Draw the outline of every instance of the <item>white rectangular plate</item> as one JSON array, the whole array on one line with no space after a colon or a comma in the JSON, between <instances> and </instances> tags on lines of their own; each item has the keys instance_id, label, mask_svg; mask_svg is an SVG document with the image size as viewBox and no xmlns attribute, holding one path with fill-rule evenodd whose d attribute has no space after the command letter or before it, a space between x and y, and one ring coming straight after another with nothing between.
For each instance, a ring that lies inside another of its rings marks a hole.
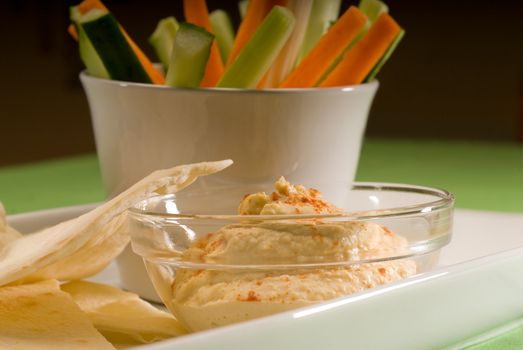
<instances>
[{"instance_id":1,"label":"white rectangular plate","mask_svg":"<svg viewBox=\"0 0 523 350\"><path fill-rule=\"evenodd\" d=\"M161 350L174 348L178 350L215 349L300 349L437 349L459 343L464 339L476 337L495 328L514 321L523 316L523 214L510 214L461 210L457 209L455 215L454 239L442 252L440 266L437 270L389 285L314 306L210 331L202 332L138 348L144 350ZM23 232L30 232L80 214L93 207L87 205L15 215L8 218L11 224ZM120 284L115 266L111 266L92 279L97 281L116 285Z\"/></svg>"}]
</instances>

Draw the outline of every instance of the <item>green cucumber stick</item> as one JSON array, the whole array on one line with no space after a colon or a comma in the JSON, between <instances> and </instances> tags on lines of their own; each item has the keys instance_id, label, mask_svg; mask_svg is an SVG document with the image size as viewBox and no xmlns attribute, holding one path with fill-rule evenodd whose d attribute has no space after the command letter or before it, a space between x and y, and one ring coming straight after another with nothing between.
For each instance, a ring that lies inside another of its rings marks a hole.
<instances>
[{"instance_id":1,"label":"green cucumber stick","mask_svg":"<svg viewBox=\"0 0 523 350\"><path fill-rule=\"evenodd\" d=\"M295 22L294 16L290 10L281 6L274 6L265 18L251 38L240 52L232 64L225 72L221 80L218 82L217 87L245 88L255 88L264 75L268 70L289 38L294 28Z\"/></svg>"},{"instance_id":2,"label":"green cucumber stick","mask_svg":"<svg viewBox=\"0 0 523 350\"><path fill-rule=\"evenodd\" d=\"M298 56L297 63L299 63L309 52L316 44L324 33L329 29L330 25L338 19L341 5L341 0L313 0L312 8L311 11L302 45Z\"/></svg>"},{"instance_id":3,"label":"green cucumber stick","mask_svg":"<svg viewBox=\"0 0 523 350\"><path fill-rule=\"evenodd\" d=\"M94 9L81 16L78 24L83 30L95 49L105 68L109 74L111 79L125 81L143 83L151 83L151 79L145 70L123 33L118 23L111 13Z\"/></svg>"},{"instance_id":4,"label":"green cucumber stick","mask_svg":"<svg viewBox=\"0 0 523 350\"><path fill-rule=\"evenodd\" d=\"M165 71L167 71L169 64L173 46L175 36L178 29L179 25L175 18L171 16L166 18L159 21L155 30L148 40L153 47L157 56L160 60Z\"/></svg>"},{"instance_id":5,"label":"green cucumber stick","mask_svg":"<svg viewBox=\"0 0 523 350\"><path fill-rule=\"evenodd\" d=\"M215 36L222 60L223 62L227 62L227 59L233 46L235 36L232 24L229 16L227 12L223 10L216 10L210 13L210 20L212 28L213 33Z\"/></svg>"},{"instance_id":6,"label":"green cucumber stick","mask_svg":"<svg viewBox=\"0 0 523 350\"><path fill-rule=\"evenodd\" d=\"M79 51L80 57L86 68L90 76L107 79L110 79L109 73L107 71L102 61L96 51L91 42L84 31L81 26L78 25L78 22L81 16L77 6L73 6L75 7L70 7L70 20L74 24L78 34L78 39Z\"/></svg>"},{"instance_id":7,"label":"green cucumber stick","mask_svg":"<svg viewBox=\"0 0 523 350\"><path fill-rule=\"evenodd\" d=\"M238 9L240 14L240 18L243 20L247 12L247 9L249 5L249 0L240 0L238 3Z\"/></svg>"},{"instance_id":8,"label":"green cucumber stick","mask_svg":"<svg viewBox=\"0 0 523 350\"><path fill-rule=\"evenodd\" d=\"M168 71L166 77L166 84L173 87L190 87L194 88L199 87L201 81L204 75L206 66L210 53L211 46L214 39L213 35L202 28L189 23L180 23L175 38Z\"/></svg>"},{"instance_id":9,"label":"green cucumber stick","mask_svg":"<svg viewBox=\"0 0 523 350\"><path fill-rule=\"evenodd\" d=\"M386 51L380 59L372 69L370 73L368 75L364 80L364 82L368 82L372 81L380 70L390 57L399 43L402 39L405 34L405 33L404 29L401 29L401 30L394 39L392 43L389 46Z\"/></svg>"}]
</instances>

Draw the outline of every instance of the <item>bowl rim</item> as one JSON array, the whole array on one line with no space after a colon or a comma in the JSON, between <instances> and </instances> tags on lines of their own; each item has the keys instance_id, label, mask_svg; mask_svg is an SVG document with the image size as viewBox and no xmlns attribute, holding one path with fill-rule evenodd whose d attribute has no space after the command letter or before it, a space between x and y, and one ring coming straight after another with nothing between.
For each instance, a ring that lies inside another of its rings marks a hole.
<instances>
[{"instance_id":1,"label":"bowl rim","mask_svg":"<svg viewBox=\"0 0 523 350\"><path fill-rule=\"evenodd\" d=\"M341 219L353 221L372 220L387 218L394 218L410 216L416 214L423 214L453 207L455 199L452 193L444 189L433 187L395 183L369 182L354 182L348 186L351 186L351 190L369 190L394 192L415 193L435 196L437 199L422 203L392 208L387 208L374 210L356 211L338 214L304 214L282 215L252 215L222 214L218 215L185 213L179 214L152 211L140 209L149 202L155 200L163 200L175 198L176 194L155 195L140 201L127 210L131 216L151 219L156 220L170 220L174 219L187 220L204 220L231 221L265 221L288 220L311 219ZM233 186L223 186L222 188L231 187Z\"/></svg>"},{"instance_id":2,"label":"bowl rim","mask_svg":"<svg viewBox=\"0 0 523 350\"><path fill-rule=\"evenodd\" d=\"M84 85L87 82L94 82L106 84L110 86L117 86L123 88L134 88L149 89L167 91L183 92L204 93L215 93L228 94L235 93L269 95L277 94L324 93L335 93L357 91L371 91L376 90L379 86L379 82L376 78L369 82L361 84L333 87L296 88L245 89L237 88L177 88L164 85L131 82L107 79L96 77L89 75L86 68L79 73L79 78Z\"/></svg>"}]
</instances>

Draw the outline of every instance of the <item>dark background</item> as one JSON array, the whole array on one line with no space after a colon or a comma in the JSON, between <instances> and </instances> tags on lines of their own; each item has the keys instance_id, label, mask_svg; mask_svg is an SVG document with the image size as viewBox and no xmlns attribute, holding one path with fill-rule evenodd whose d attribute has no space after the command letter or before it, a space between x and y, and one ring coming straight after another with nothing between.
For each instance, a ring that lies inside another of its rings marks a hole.
<instances>
[{"instance_id":1,"label":"dark background","mask_svg":"<svg viewBox=\"0 0 523 350\"><path fill-rule=\"evenodd\" d=\"M406 36L378 77L381 84L368 123L367 136L374 137L479 140L498 142L521 142L523 125L523 1L409 1L388 1L391 15L406 29ZM0 72L2 83L0 93L0 166L95 151L87 103L77 76L82 67L75 42L65 33L68 22L68 7L71 3L50 0L28 1L2 0L0 4L0 30L2 41ZM159 19L172 15L182 20L181 0L160 1L126 0L113 1L107 0L106 4L139 45L154 59L153 52L146 41ZM207 0L210 9L221 8L228 9L237 23L238 19L236 1ZM357 1L344 1L343 9Z\"/></svg>"}]
</instances>

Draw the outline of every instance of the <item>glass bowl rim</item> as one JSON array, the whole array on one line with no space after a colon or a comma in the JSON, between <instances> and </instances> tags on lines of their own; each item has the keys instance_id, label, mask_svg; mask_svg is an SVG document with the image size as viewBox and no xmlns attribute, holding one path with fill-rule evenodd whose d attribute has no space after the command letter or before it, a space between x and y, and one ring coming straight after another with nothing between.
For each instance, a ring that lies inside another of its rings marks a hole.
<instances>
[{"instance_id":1,"label":"glass bowl rim","mask_svg":"<svg viewBox=\"0 0 523 350\"><path fill-rule=\"evenodd\" d=\"M344 219L352 221L371 220L376 219L402 217L418 214L423 214L447 208L453 207L454 201L454 195L447 190L433 187L395 183L373 182L354 182L348 186L353 190L373 190L395 192L414 193L435 196L437 199L422 203L391 208L351 212L339 214L315 214L271 215L249 215L227 214L212 215L210 214L179 214L160 212L145 210L138 208L154 200L163 200L175 198L176 194L155 195L140 201L127 210L135 218L143 217L160 220L165 219L196 220L251 221L265 221L288 220L311 219ZM220 187L233 187L233 185ZM369 214L364 214L367 212L373 212Z\"/></svg>"}]
</instances>

